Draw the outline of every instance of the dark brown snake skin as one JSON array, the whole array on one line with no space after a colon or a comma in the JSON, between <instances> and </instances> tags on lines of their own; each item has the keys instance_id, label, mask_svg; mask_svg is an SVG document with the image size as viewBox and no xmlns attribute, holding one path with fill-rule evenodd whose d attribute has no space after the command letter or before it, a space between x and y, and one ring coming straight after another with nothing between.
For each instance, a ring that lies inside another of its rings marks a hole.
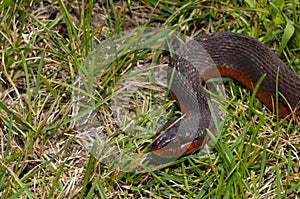
<instances>
[{"instance_id":1,"label":"dark brown snake skin","mask_svg":"<svg viewBox=\"0 0 300 199\"><path fill-rule=\"evenodd\" d=\"M208 138L206 131L207 129L214 130L214 126L211 122L211 113L209 109L208 102L210 98L203 88L204 81L212 77L220 76L224 76L232 78L238 81L252 91L258 81L264 74L265 76L255 96L262 101L268 108L276 113L276 103L278 106L278 115L297 121L300 117L300 77L292 71L265 45L253 38L242 34L227 32L217 32L219 33L208 34L197 37L187 43L178 49L170 61L169 67L176 69L171 86L171 90L181 109L187 116L178 122L173 121L166 123L157 134L155 139L152 144L151 151L157 155L163 157L178 157L182 155L191 153L200 148L205 144ZM278 87L278 94L276 99L276 91ZM171 80L171 72L169 71L169 76Z\"/></svg>"}]
</instances>

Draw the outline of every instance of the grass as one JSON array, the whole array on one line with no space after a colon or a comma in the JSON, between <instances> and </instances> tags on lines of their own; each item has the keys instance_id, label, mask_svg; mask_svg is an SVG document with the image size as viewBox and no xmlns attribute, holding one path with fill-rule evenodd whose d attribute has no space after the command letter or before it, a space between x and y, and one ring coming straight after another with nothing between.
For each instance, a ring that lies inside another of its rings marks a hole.
<instances>
[{"instance_id":1,"label":"grass","mask_svg":"<svg viewBox=\"0 0 300 199\"><path fill-rule=\"evenodd\" d=\"M224 1L154 1L150 0L118 2L108 0L102 3L90 1L48 1L36 2L23 0L15 2L3 0L0 4L0 44L1 48L0 95L0 135L1 140L0 165L0 198L296 198L300 198L299 163L299 125L281 118L277 119L275 115L264 107L251 93L232 80L226 80L227 112L219 140L210 153L204 154L197 153L183 157L158 170L141 173L127 172L116 169L112 162L104 163L90 154L83 140L79 139L72 102L75 93L74 86L82 67L96 45L111 37L140 26L169 28L190 36L211 32L222 31L240 32L256 38L273 49L277 54L295 73L300 74L300 46L299 27L300 5L298 1ZM160 112L155 112L155 105L165 104L167 117L172 117L175 107L165 97L166 91L143 82L138 82L141 88L134 96L127 94L131 102L128 107L131 111L127 116L130 122L134 122L131 131L123 131L119 129L116 119L111 116L110 100L116 85L122 88L123 84L118 84L119 80L133 68L140 66L163 66L168 62L156 51L135 50L124 54L112 63L100 75L99 81L95 83L98 93L96 97L101 117L101 131L115 139L121 149L143 152L143 147L151 142L151 131L159 126ZM137 130L142 133L136 135L131 134ZM120 43L121 47L128 44Z\"/></svg>"}]
</instances>

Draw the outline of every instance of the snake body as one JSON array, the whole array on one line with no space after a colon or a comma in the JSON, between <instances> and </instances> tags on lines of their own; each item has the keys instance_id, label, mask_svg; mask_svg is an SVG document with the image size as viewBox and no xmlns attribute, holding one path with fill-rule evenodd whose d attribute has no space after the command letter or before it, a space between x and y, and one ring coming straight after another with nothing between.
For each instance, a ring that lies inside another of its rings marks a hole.
<instances>
[{"instance_id":1,"label":"snake body","mask_svg":"<svg viewBox=\"0 0 300 199\"><path fill-rule=\"evenodd\" d=\"M256 97L260 100L271 110L275 111L278 106L278 113L281 117L294 118L295 120L300 118L300 76L297 75L276 56L272 50L254 38L239 33L223 32L218 32L199 36L188 42L176 52L170 61L169 66L176 71L173 76L168 71L171 84L171 90L181 109L186 114L186 118L179 122L175 122L176 119L165 124L157 134L155 139L152 144L151 149L155 154L164 157L173 157L191 153L200 148L208 140L206 129L214 130L214 126L211 122L211 113L208 105L209 97L203 88L204 81L212 77L223 76L233 78L251 90L255 87L260 78L264 76L257 92Z\"/></svg>"}]
</instances>

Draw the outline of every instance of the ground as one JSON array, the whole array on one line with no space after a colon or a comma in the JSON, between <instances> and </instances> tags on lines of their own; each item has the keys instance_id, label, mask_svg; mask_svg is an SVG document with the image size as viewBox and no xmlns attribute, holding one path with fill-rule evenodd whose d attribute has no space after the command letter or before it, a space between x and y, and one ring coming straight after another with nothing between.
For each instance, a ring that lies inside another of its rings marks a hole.
<instances>
[{"instance_id":1,"label":"ground","mask_svg":"<svg viewBox=\"0 0 300 199\"><path fill-rule=\"evenodd\" d=\"M161 169L142 173L126 172L102 161L92 155L79 135L76 123L76 114L72 105L76 93L74 86L80 75L80 71L91 52L109 38L141 26L151 27L170 28L189 36L219 31L228 31L244 33L257 39L271 48L296 74L300 75L300 39L299 35L300 5L298 1L269 1L265 2L245 1L151 1L60 1L0 1L0 47L1 59L0 82L0 165L0 198L169 198L299 198L300 192L299 138L300 128L298 123L281 118L277 118L275 113L268 110L255 98L251 98L251 92L231 80L226 79L227 107L228 116L224 118L225 124L218 142L209 154L205 155L198 153L182 157ZM99 93L97 100L101 105L98 110L100 123L104 128L103 132L117 140L122 148L142 153L144 145L151 143L152 135L141 134L131 137L119 128L114 119L110 114L106 99L112 95L119 79L132 68L146 65L165 66L168 62L167 56L159 55L154 51L136 51L126 53L100 74L100 81L96 83ZM143 88L137 97L139 104L130 104L131 113L140 113L135 124L142 129L155 122L158 116L149 112L155 103L164 103L170 118L179 111L172 103L172 98L164 102L165 91L156 87L158 94L154 99L152 93L153 87L137 82Z\"/></svg>"}]
</instances>

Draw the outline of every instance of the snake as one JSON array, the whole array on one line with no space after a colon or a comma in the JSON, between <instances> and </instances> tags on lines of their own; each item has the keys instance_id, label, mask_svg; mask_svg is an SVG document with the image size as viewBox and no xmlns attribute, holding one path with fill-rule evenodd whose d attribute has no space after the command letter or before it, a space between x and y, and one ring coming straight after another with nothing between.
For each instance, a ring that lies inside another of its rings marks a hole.
<instances>
[{"instance_id":1,"label":"snake","mask_svg":"<svg viewBox=\"0 0 300 199\"><path fill-rule=\"evenodd\" d=\"M281 117L294 120L299 122L300 116L300 77L285 64L269 47L252 37L240 33L228 32L217 32L197 36L177 49L174 54L170 59L169 64L168 76L171 93L180 107L181 111L185 114L184 118L180 118L176 117L162 126L156 134L150 148L155 155L168 158L190 154L200 149L209 139L208 130L215 131L215 125L212 121L214 112L218 117L218 110L212 109L210 105L211 99L205 88L205 81L215 77L229 77L239 82L253 92L258 83L258 88L255 95L267 108L276 113Z\"/></svg>"}]
</instances>

